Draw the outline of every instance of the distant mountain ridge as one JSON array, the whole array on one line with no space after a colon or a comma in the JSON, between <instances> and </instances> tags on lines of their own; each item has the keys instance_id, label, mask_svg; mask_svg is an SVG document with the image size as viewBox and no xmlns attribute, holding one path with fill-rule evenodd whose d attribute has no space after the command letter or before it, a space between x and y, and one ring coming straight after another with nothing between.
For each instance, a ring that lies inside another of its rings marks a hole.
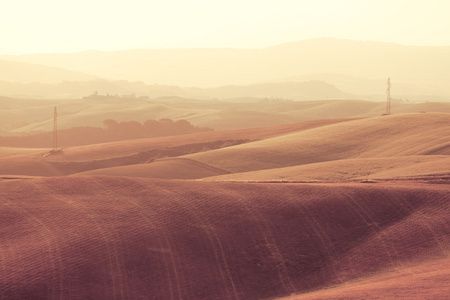
<instances>
[{"instance_id":1,"label":"distant mountain ridge","mask_svg":"<svg viewBox=\"0 0 450 300\"><path fill-rule=\"evenodd\" d=\"M88 81L98 79L99 77L78 71L73 71L60 67L56 67L46 66L41 64L16 61L0 60L0 81L23 83L33 83L37 82L47 84L53 84L65 81Z\"/></svg>"},{"instance_id":2,"label":"distant mountain ridge","mask_svg":"<svg viewBox=\"0 0 450 300\"><path fill-rule=\"evenodd\" d=\"M336 99L346 99L353 98L356 96L344 92L335 87L335 86L323 81L317 80L305 80L300 82L290 81L264 83L249 85L233 85L207 89L193 88L185 88L185 91L195 96L217 97L224 98L252 97L269 98L281 98L295 100L313 100Z\"/></svg>"},{"instance_id":3,"label":"distant mountain ridge","mask_svg":"<svg viewBox=\"0 0 450 300\"><path fill-rule=\"evenodd\" d=\"M232 85L247 85L267 82L286 81L290 78L314 79L329 82L345 92L353 94L384 94L385 88L384 83L388 76L392 78L393 86L393 95L401 93L404 97L426 95L450 98L450 88L447 81L450 76L450 47L405 46L396 44L323 38L295 42L259 49L143 49L110 52L90 51L77 53L45 54L35 54L15 56L0 56L0 59L20 61L79 71L112 80L140 81L149 84L190 87L199 87L208 88ZM310 74L335 74L372 81L376 79L377 85L367 84L366 89L360 86L361 80L341 85L336 84L344 80L327 81L325 77L310 76ZM396 91L396 84L403 87Z\"/></svg>"}]
</instances>

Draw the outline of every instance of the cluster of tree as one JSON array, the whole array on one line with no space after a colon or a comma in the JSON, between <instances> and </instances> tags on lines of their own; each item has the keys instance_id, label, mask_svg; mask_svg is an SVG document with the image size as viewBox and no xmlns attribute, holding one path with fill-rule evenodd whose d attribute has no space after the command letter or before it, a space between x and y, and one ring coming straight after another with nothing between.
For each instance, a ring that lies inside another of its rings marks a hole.
<instances>
[{"instance_id":1,"label":"cluster of tree","mask_svg":"<svg viewBox=\"0 0 450 300\"><path fill-rule=\"evenodd\" d=\"M158 137L163 136L178 135L198 132L209 131L212 129L206 128L202 128L194 126L186 120L180 120L174 121L171 119L165 118L158 120L148 120L143 123L135 121L120 122L110 119L106 120L103 122L109 135L116 137L124 138L129 136L133 136L133 138Z\"/></svg>"},{"instance_id":2,"label":"cluster of tree","mask_svg":"<svg viewBox=\"0 0 450 300\"><path fill-rule=\"evenodd\" d=\"M62 147L86 145L107 142L143 138L157 137L195 133L198 132L211 131L212 129L193 126L190 122L183 120L174 121L170 119L152 120L147 120L143 124L135 121L119 122L110 119L104 121L105 128L91 127L77 127L66 129L58 130L58 146ZM53 138L52 132L45 132L47 133L32 134L21 136L6 136L0 137L0 146L9 147L19 147L48 148L52 146Z\"/></svg>"}]
</instances>

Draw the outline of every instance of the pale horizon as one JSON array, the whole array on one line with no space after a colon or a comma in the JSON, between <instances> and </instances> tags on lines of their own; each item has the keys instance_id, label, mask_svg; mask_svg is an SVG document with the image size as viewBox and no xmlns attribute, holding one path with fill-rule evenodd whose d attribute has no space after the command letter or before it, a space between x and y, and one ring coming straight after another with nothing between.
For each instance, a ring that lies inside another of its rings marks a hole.
<instances>
[{"instance_id":1,"label":"pale horizon","mask_svg":"<svg viewBox=\"0 0 450 300\"><path fill-rule=\"evenodd\" d=\"M53 0L46 0L38 2L27 0L18 0L1 9L1 22L0 32L3 40L0 46L0 55L17 55L37 53L68 53L88 51L116 51L134 49L203 48L263 48L295 41L326 38L392 43L409 46L450 46L450 37L446 32L450 25L450 21L446 15L450 8L450 2L440 0L428 1L360 1L350 0L334 1L330 0L314 1L233 1L222 2L197 0L188 3L177 0L163 2L132 0L124 2L112 3L103 0L93 1L84 0L69 4Z\"/></svg>"},{"instance_id":2,"label":"pale horizon","mask_svg":"<svg viewBox=\"0 0 450 300\"><path fill-rule=\"evenodd\" d=\"M355 42L371 43L392 45L410 47L430 47L434 48L445 47L450 47L450 44L442 45L416 45L393 42L374 40L369 39L367 40L361 40L346 38L340 38L323 36L323 37L308 38L296 40L281 41L277 43L260 46L250 47L237 47L216 46L218 47L210 46L197 46L193 45L191 46L157 47L123 48L125 49L88 49L73 51L47 51L23 53L0 53L0 56L8 57L33 55L37 55L44 54L42 55L61 54L73 54L95 52L112 53L114 52L148 50L184 50L195 49L199 50L203 49L210 50L256 50L280 46L289 44L320 40L331 40Z\"/></svg>"}]
</instances>

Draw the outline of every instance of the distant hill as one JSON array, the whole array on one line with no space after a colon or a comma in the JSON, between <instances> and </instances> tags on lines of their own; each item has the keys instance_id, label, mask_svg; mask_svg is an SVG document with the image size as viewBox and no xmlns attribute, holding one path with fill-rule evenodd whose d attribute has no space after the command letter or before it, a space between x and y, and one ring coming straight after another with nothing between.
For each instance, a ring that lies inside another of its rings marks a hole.
<instances>
[{"instance_id":1,"label":"distant hill","mask_svg":"<svg viewBox=\"0 0 450 300\"><path fill-rule=\"evenodd\" d=\"M87 81L97 79L99 77L76 71L72 71L57 67L51 67L33 63L11 61L5 60L0 60L0 81L24 83L59 83L65 81ZM0 90L1 95L5 94Z\"/></svg>"},{"instance_id":2,"label":"distant hill","mask_svg":"<svg viewBox=\"0 0 450 300\"><path fill-rule=\"evenodd\" d=\"M336 99L345 99L356 98L356 96L344 92L329 83L322 81L310 81L306 80L301 82L285 81L287 82L276 82L246 85L233 85L207 89L193 88L187 88L183 89L189 94L199 97L233 98L246 97L272 98L280 98L294 100L313 100Z\"/></svg>"},{"instance_id":3,"label":"distant hill","mask_svg":"<svg viewBox=\"0 0 450 300\"><path fill-rule=\"evenodd\" d=\"M274 82L286 82L284 81L299 82L319 80L340 88L338 89L358 96L367 100L380 101L386 100L386 78L384 77L373 79L363 77L332 73L316 73L304 75L287 77ZM450 96L446 87L441 87L431 84L416 84L404 82L399 82L396 77L392 86L393 102L422 102L429 101L446 102L450 101Z\"/></svg>"},{"instance_id":4,"label":"distant hill","mask_svg":"<svg viewBox=\"0 0 450 300\"><path fill-rule=\"evenodd\" d=\"M103 120L112 119L122 122L132 121L143 122L149 119L157 120L167 118L177 121L183 119L188 121L195 126L212 128L216 130L250 128L285 124L310 120L344 118L355 118L379 116L385 112L385 103L359 100L332 100L310 101L295 101L283 99L242 98L222 100L203 100L174 97L165 97L153 99L134 97L119 97L103 95L71 100L48 100L0 98L0 136L25 134L41 132L48 132L53 130L53 109L56 105L58 109L58 129L64 129L83 126L103 127ZM396 103L392 105L392 114L406 113L433 112L450 113L450 103L427 102L414 104Z\"/></svg>"},{"instance_id":5,"label":"distant hill","mask_svg":"<svg viewBox=\"0 0 450 300\"><path fill-rule=\"evenodd\" d=\"M68 81L50 84L37 82L29 83L20 82L0 81L0 95L12 97L31 98L58 98L71 99L82 98L93 93L95 91L104 95L134 95L153 98L160 97L185 97L207 99L218 99L241 98L249 97L254 98L268 98L298 100L348 99L357 97L338 89L334 86L323 81L317 81L305 80L301 82L290 81L248 85L241 85L225 86L214 88L187 88L183 87L166 85L146 84L142 82L133 82L122 80L99 80L81 81Z\"/></svg>"},{"instance_id":6,"label":"distant hill","mask_svg":"<svg viewBox=\"0 0 450 300\"><path fill-rule=\"evenodd\" d=\"M410 95L417 95L425 90L430 91L431 95L439 95L449 97L450 91L447 81L450 76L450 47L424 47L407 46L385 43L356 41L324 38L296 42L260 49L187 49L133 50L110 52L91 51L71 54L39 54L15 56L0 56L4 59L36 63L84 72L110 79L122 79L157 84L185 86L214 87L226 85L247 85L259 82L271 82L304 75L325 73L342 74L369 79L384 80L388 77L393 78L393 94L395 94L395 83L399 83L419 87L421 91L411 91ZM344 91L350 93L357 91L373 94L373 90L362 90L358 87L346 86L350 89ZM383 94L384 86L379 94ZM325 80L319 77L315 80ZM341 85L336 87L342 89Z\"/></svg>"}]
</instances>

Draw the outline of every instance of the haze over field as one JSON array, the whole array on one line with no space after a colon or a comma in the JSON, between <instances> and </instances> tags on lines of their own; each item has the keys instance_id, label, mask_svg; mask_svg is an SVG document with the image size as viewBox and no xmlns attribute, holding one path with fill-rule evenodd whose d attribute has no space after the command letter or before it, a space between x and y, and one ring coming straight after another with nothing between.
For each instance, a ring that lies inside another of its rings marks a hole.
<instances>
[{"instance_id":1,"label":"haze over field","mask_svg":"<svg viewBox=\"0 0 450 300\"><path fill-rule=\"evenodd\" d=\"M0 299L237 299L446 299L450 293L450 72L449 1L439 0L369 0L189 1L130 1L80 0L75 2L18 0L0 5L0 258Z\"/></svg>"},{"instance_id":2,"label":"haze over field","mask_svg":"<svg viewBox=\"0 0 450 300\"><path fill-rule=\"evenodd\" d=\"M450 76L450 46L434 47L425 46L419 47L376 42L358 41L325 38L295 42L259 49L191 49L135 50L108 52L93 51L67 54L42 54L11 56L0 56L0 64L4 65L1 76L6 94L10 96L21 95L35 95L40 93L48 97L82 97L96 89L103 94L116 94L137 93L141 96L178 96L219 98L248 97L273 97L299 100L332 99L358 99L383 100L387 75L395 79L395 98L414 101L441 100L450 101L450 91L447 80ZM93 81L85 74L92 74L91 78L103 78L103 81ZM14 75L23 72L28 74L21 79ZM37 86L31 82L39 82L47 85ZM28 71L24 62L31 63ZM89 82L83 84L80 77ZM62 81L73 81L71 85ZM125 79L133 82L116 81ZM17 85L18 81L27 84ZM38 73L38 65L42 66Z\"/></svg>"}]
</instances>

